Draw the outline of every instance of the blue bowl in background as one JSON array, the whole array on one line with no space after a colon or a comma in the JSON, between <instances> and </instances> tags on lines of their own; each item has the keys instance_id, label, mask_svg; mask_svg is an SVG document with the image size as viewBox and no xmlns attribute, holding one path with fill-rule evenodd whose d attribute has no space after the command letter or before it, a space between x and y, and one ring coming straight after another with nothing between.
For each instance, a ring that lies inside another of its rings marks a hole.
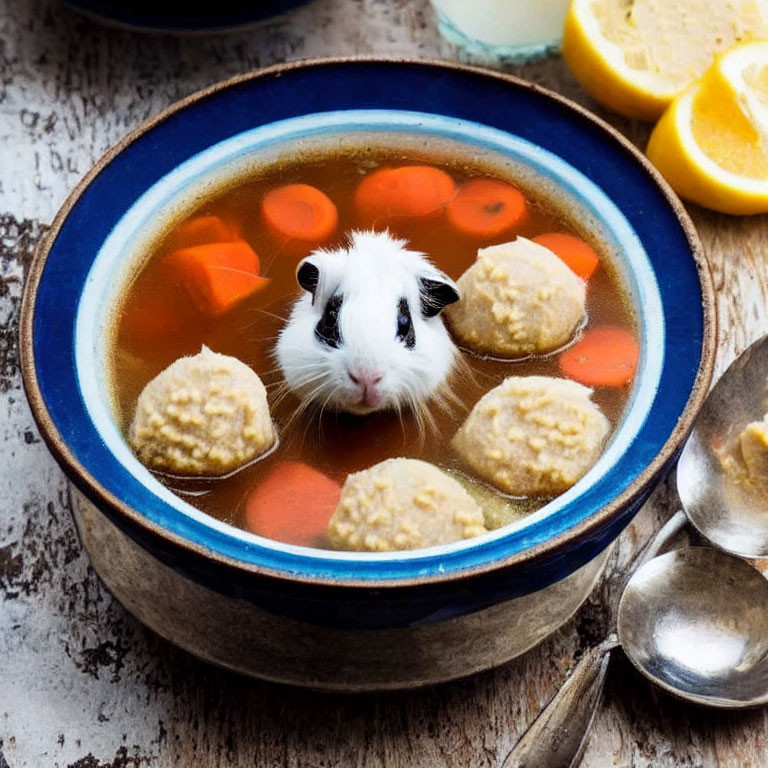
<instances>
[{"instance_id":1,"label":"blue bowl in background","mask_svg":"<svg viewBox=\"0 0 768 768\"><path fill-rule=\"evenodd\" d=\"M308 0L219 0L204 11L196 10L197 4L178 0L134 0L130 2L117 2L113 0L63 0L65 5L99 20L139 30L174 32L214 32L232 30L248 26L271 17L285 13L311 1Z\"/></svg>"},{"instance_id":2,"label":"blue bowl in background","mask_svg":"<svg viewBox=\"0 0 768 768\"><path fill-rule=\"evenodd\" d=\"M587 597L614 541L676 458L710 384L714 355L714 293L699 242L681 204L641 154L611 128L567 100L512 77L444 63L376 60L328 60L277 66L214 86L179 103L133 132L96 165L65 203L33 263L23 302L21 347L25 388L43 437L78 491L74 517L97 573L130 611L160 634L210 661L259 677L322 688L352 690L409 687L453 678L498 664L526 650L562 624ZM643 351L629 406L602 458L574 488L525 520L475 540L418 551L382 554L337 553L294 547L263 539L210 518L168 492L130 453L113 420L103 373L109 310L139 256L136 244L154 220L194 199L216 177L301 141L333 141L360 134L465 145L528 169L534 180L555 190L576 216L600 229L630 290L638 316Z\"/></svg>"}]
</instances>

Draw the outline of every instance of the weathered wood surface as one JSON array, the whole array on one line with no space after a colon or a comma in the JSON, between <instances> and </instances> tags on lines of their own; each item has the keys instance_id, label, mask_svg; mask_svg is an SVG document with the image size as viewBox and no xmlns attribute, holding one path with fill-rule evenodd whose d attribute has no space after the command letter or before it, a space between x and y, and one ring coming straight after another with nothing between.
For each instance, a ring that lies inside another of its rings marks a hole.
<instances>
[{"instance_id":1,"label":"weathered wood surface","mask_svg":"<svg viewBox=\"0 0 768 768\"><path fill-rule=\"evenodd\" d=\"M663 485L621 539L611 562L611 575L572 622L540 647L503 668L455 683L411 693L348 697L323 695L245 680L205 665L154 636L128 615L102 587L82 554L70 516L67 484L40 441L23 397L18 369L16 335L22 279L34 247L66 195L100 154L136 125L180 97L216 81L270 63L312 56L359 54L455 58L457 53L438 39L428 0L323 0L253 31L226 36L178 39L103 28L63 10L54 0L0 0L0 436L3 454L0 463L0 766L15 768L97 768L195 766L498 766L527 723L553 694L583 650L604 636L619 575L635 548L675 507L674 493ZM680 703L654 689L618 655L584 761L584 766L768 766L768 712L716 713ZM768 217L736 219L692 209L716 278L720 327L718 371L753 338L768 330ZM594 108L558 59L516 71ZM640 145L647 139L647 128L595 109Z\"/></svg>"}]
</instances>

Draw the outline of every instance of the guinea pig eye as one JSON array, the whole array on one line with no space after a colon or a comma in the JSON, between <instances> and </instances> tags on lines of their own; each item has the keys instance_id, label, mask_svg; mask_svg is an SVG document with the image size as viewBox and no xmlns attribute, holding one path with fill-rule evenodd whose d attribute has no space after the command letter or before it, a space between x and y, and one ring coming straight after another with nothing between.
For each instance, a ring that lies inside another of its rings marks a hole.
<instances>
[{"instance_id":1,"label":"guinea pig eye","mask_svg":"<svg viewBox=\"0 0 768 768\"><path fill-rule=\"evenodd\" d=\"M400 298L398 305L397 328L396 338L403 342L407 348L412 349L415 345L415 332L413 326L409 305L405 298Z\"/></svg>"},{"instance_id":2,"label":"guinea pig eye","mask_svg":"<svg viewBox=\"0 0 768 768\"><path fill-rule=\"evenodd\" d=\"M339 324L339 316L343 298L339 293L330 298L326 305L322 316L315 328L315 335L318 340L330 347L337 348L341 345L341 338Z\"/></svg>"}]
</instances>

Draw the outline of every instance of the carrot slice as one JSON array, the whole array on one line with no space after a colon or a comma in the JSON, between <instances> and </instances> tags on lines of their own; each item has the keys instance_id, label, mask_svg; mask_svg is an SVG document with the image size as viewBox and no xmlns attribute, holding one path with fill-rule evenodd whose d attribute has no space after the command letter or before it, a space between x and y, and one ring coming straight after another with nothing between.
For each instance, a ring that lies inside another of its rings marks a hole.
<instances>
[{"instance_id":1,"label":"carrot slice","mask_svg":"<svg viewBox=\"0 0 768 768\"><path fill-rule=\"evenodd\" d=\"M510 233L521 226L527 218L527 204L524 196L517 188L505 182L491 179L474 179L462 185L447 207L447 217L452 226L464 235L475 239L486 240Z\"/></svg>"},{"instance_id":2,"label":"carrot slice","mask_svg":"<svg viewBox=\"0 0 768 768\"><path fill-rule=\"evenodd\" d=\"M241 300L269 284L270 280L259 276L259 258L248 243L242 240L227 243L216 243L196 246L172 252L171 258L180 270L181 279L198 311L211 317L221 315Z\"/></svg>"},{"instance_id":3,"label":"carrot slice","mask_svg":"<svg viewBox=\"0 0 768 768\"><path fill-rule=\"evenodd\" d=\"M590 245L580 238L570 234L562 233L545 233L532 238L533 241L547 248L557 255L574 273L585 281L589 279L598 267L600 262L599 258Z\"/></svg>"},{"instance_id":4,"label":"carrot slice","mask_svg":"<svg viewBox=\"0 0 768 768\"><path fill-rule=\"evenodd\" d=\"M284 460L275 464L253 491L246 502L245 521L247 529L253 533L287 543L308 546L317 546L321 543L329 521L339 501L342 487L319 471L303 463Z\"/></svg>"},{"instance_id":5,"label":"carrot slice","mask_svg":"<svg viewBox=\"0 0 768 768\"><path fill-rule=\"evenodd\" d=\"M629 384L634 378L639 356L639 345L633 334L622 328L611 326L601 326L586 331L580 340L561 354L559 361L560 369L565 376L588 386L619 387Z\"/></svg>"},{"instance_id":6,"label":"carrot slice","mask_svg":"<svg viewBox=\"0 0 768 768\"><path fill-rule=\"evenodd\" d=\"M307 252L327 242L334 234L338 225L338 213L335 205L325 193L315 187L305 184L290 184L273 189L264 196L261 206L262 217L268 229L274 238L283 245L300 252Z\"/></svg>"},{"instance_id":7,"label":"carrot slice","mask_svg":"<svg viewBox=\"0 0 768 768\"><path fill-rule=\"evenodd\" d=\"M238 239L240 235L238 229L234 224L214 215L202 215L189 220L179 227L173 240L178 243L178 247L189 247L211 243L228 242Z\"/></svg>"},{"instance_id":8,"label":"carrot slice","mask_svg":"<svg viewBox=\"0 0 768 768\"><path fill-rule=\"evenodd\" d=\"M455 193L455 184L451 176L444 171L430 166L413 165L394 168L382 168L366 176L357 187L354 197L354 204L359 217L366 226L378 225L383 226L399 219L426 219L439 217Z\"/></svg>"}]
</instances>

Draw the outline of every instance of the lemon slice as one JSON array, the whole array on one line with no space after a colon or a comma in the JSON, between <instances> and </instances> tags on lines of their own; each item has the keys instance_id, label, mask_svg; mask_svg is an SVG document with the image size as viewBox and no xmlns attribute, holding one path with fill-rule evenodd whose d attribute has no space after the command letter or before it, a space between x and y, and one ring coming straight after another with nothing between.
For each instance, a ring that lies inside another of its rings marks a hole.
<instances>
[{"instance_id":1,"label":"lemon slice","mask_svg":"<svg viewBox=\"0 0 768 768\"><path fill-rule=\"evenodd\" d=\"M647 150L648 157L682 197L714 210L737 215L768 212L768 42L753 42L740 45L720 56L702 78L676 99L664 114L652 133Z\"/></svg>"},{"instance_id":2,"label":"lemon slice","mask_svg":"<svg viewBox=\"0 0 768 768\"><path fill-rule=\"evenodd\" d=\"M562 47L564 58L587 92L598 101L623 115L649 120L655 120L677 95L699 77L710 65L715 54L741 42L768 36L768 0L572 0L566 20Z\"/></svg>"}]
</instances>

